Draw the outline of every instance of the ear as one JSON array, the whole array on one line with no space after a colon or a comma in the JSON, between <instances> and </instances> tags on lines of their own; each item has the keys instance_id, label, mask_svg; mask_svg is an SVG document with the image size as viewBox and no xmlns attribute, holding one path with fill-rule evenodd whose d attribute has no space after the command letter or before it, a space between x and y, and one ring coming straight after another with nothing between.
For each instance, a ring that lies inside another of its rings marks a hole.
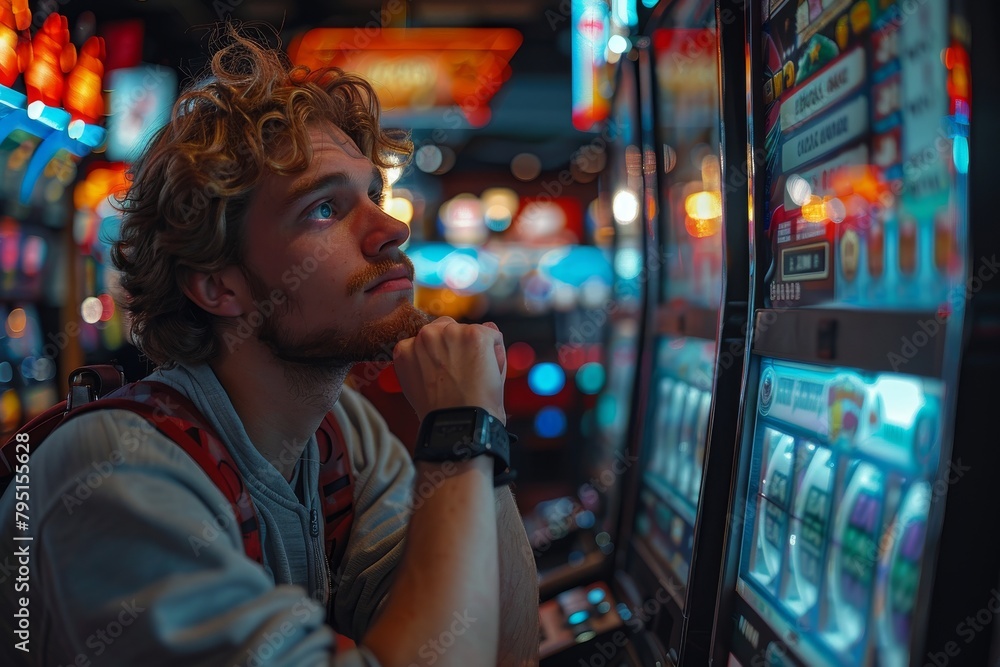
<instances>
[{"instance_id":1,"label":"ear","mask_svg":"<svg viewBox=\"0 0 1000 667\"><path fill-rule=\"evenodd\" d=\"M243 304L249 297L249 290L246 281L238 267L231 266L215 273L191 272L183 280L183 292L194 303L207 312L222 317L238 317L244 314Z\"/></svg>"}]
</instances>

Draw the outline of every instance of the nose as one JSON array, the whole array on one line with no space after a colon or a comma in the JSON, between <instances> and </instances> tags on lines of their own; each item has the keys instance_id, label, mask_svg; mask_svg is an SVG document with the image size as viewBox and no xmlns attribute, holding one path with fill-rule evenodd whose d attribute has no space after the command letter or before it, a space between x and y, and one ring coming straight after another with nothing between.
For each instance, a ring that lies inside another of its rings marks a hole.
<instances>
[{"instance_id":1,"label":"nose","mask_svg":"<svg viewBox=\"0 0 1000 667\"><path fill-rule=\"evenodd\" d=\"M409 226L388 214L378 205L373 202L366 203L367 214L364 218L364 226L361 243L362 251L367 256L376 257L384 254L388 251L397 248L408 238L410 231Z\"/></svg>"}]
</instances>

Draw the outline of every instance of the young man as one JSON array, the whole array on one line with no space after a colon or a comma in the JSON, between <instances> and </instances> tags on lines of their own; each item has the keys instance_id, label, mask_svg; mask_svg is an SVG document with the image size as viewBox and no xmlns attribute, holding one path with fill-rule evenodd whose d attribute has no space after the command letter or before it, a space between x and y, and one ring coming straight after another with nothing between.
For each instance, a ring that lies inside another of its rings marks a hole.
<instances>
[{"instance_id":1,"label":"young man","mask_svg":"<svg viewBox=\"0 0 1000 667\"><path fill-rule=\"evenodd\" d=\"M407 140L379 129L379 106L367 82L338 72L291 71L280 55L230 31L227 44L213 56L210 77L181 96L168 123L135 166L115 255L137 346L161 367L149 378L177 389L194 403L233 458L259 518L263 568L247 556L231 506L199 465L140 416L125 410L101 410L76 417L55 431L30 459L31 543L15 541L13 485L0 502L0 624L4 665L385 665L534 665L537 652L537 581L530 549L508 487L494 484L494 459L489 454L442 462L414 461L370 404L343 384L353 362L391 357L405 394L420 418L440 409L477 405L503 423L504 345L496 326L462 325L447 317L429 322L413 305L412 265L399 249L409 230L381 209L382 169L411 149ZM354 475L353 529L336 568L330 572L324 552L316 429L331 410L340 424ZM30 642L18 649L20 597L30 596ZM357 641L357 649L336 653L332 627Z\"/></svg>"}]
</instances>

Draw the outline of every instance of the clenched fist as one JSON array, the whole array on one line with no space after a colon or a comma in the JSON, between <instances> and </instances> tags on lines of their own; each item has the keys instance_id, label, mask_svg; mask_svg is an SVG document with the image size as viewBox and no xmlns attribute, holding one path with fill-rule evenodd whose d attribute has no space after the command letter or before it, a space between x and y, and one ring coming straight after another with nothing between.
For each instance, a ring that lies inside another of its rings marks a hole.
<instances>
[{"instance_id":1,"label":"clenched fist","mask_svg":"<svg viewBox=\"0 0 1000 667\"><path fill-rule=\"evenodd\" d=\"M506 357L502 334L494 324L461 324L449 317L440 317L425 326L413 337L402 340L396 345L393 353L395 370L403 392L421 421L432 410L463 406L476 406L484 408L506 425L506 415L503 405L503 389L506 372Z\"/></svg>"}]
</instances>

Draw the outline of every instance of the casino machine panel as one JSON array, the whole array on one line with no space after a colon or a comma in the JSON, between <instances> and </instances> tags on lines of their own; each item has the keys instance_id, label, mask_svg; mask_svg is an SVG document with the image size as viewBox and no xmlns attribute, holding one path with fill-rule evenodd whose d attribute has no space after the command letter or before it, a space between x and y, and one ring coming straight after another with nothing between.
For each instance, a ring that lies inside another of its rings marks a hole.
<instances>
[{"instance_id":1,"label":"casino machine panel","mask_svg":"<svg viewBox=\"0 0 1000 667\"><path fill-rule=\"evenodd\" d=\"M760 164L750 185L754 204L757 277L735 499L714 641L715 661L732 665L922 665L939 650L948 659L965 649L962 665L975 653L958 634L950 644L926 645L929 609L948 602L932 595L932 586L950 575L936 568L945 507L961 445L953 437L964 324L970 302L965 289L972 253L969 208L969 23L958 7L941 0L910 4L882 0L788 0L748 4L752 138Z\"/></svg>"}]
</instances>

